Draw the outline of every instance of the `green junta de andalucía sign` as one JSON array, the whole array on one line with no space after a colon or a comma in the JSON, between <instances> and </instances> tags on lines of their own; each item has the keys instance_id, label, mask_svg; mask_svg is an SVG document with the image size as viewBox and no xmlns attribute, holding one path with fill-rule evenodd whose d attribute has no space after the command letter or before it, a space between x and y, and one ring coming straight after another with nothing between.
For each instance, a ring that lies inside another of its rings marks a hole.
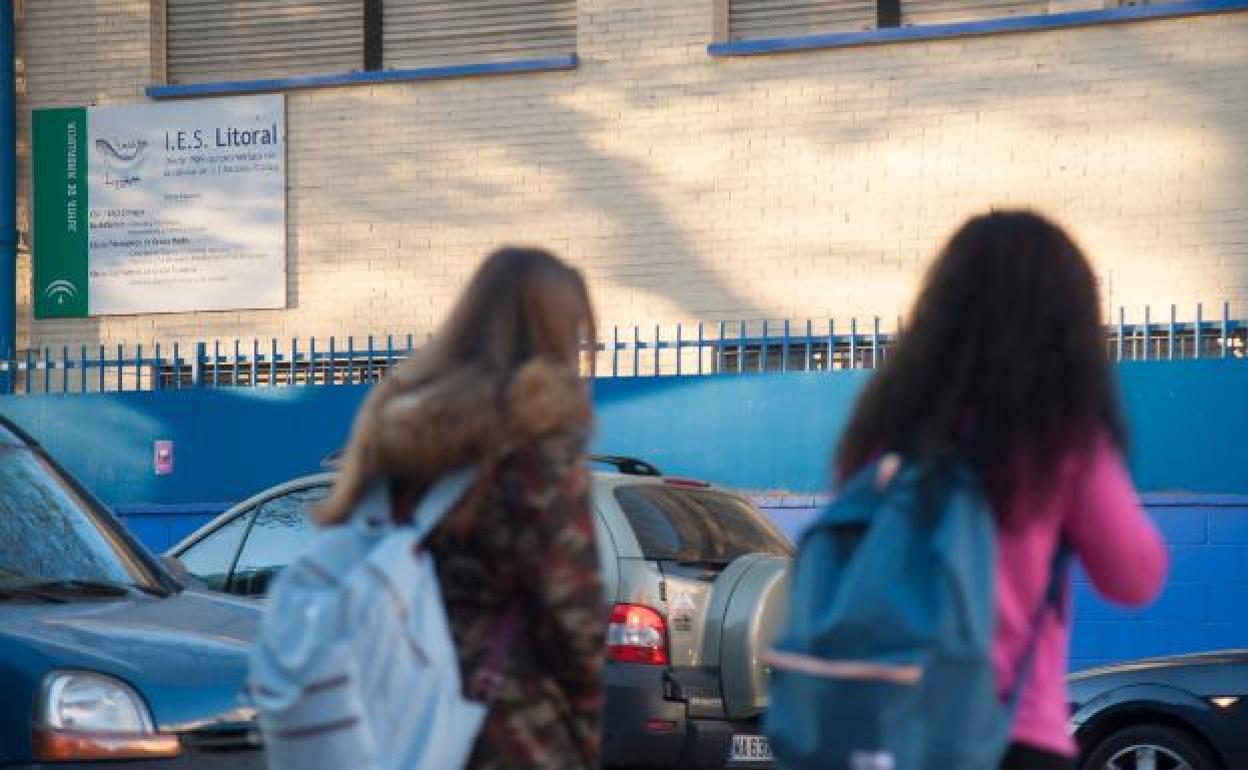
<instances>
[{"instance_id":1,"label":"green junta de andaluc\u00eda sign","mask_svg":"<svg viewBox=\"0 0 1248 770\"><path fill-rule=\"evenodd\" d=\"M35 315L39 318L82 317L88 314L88 284L87 181L84 166L87 127L85 107L37 110L33 117L35 160L33 174L34 226L38 239L38 258L34 261Z\"/></svg>"},{"instance_id":2,"label":"green junta de andaluc\u00eda sign","mask_svg":"<svg viewBox=\"0 0 1248 770\"><path fill-rule=\"evenodd\" d=\"M70 318L116 314L279 308L286 306L285 119L282 94L164 104L40 109L33 114L34 310L36 318Z\"/></svg>"}]
</instances>

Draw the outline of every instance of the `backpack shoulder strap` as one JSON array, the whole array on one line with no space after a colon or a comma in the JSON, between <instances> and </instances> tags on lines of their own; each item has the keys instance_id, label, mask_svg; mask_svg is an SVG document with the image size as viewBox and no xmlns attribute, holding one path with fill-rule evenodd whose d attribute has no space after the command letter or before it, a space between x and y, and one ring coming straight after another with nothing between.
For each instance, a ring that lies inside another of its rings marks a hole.
<instances>
[{"instance_id":1,"label":"backpack shoulder strap","mask_svg":"<svg viewBox=\"0 0 1248 770\"><path fill-rule=\"evenodd\" d=\"M1051 562L1048 586L1043 600L1034 614L1028 640L1015 674L1015 678L1007 694L1006 703L1011 712L1016 711L1022 692L1030 675L1038 648L1045 618L1051 609L1059 618L1064 618L1066 611L1066 577L1071 556L1071 547L1064 541L1059 541Z\"/></svg>"},{"instance_id":2,"label":"backpack shoulder strap","mask_svg":"<svg viewBox=\"0 0 1248 770\"><path fill-rule=\"evenodd\" d=\"M429 536L464 497L478 478L478 468L474 465L468 465L450 471L437 480L421 498L412 517L414 532L417 542L422 542Z\"/></svg>"}]
</instances>

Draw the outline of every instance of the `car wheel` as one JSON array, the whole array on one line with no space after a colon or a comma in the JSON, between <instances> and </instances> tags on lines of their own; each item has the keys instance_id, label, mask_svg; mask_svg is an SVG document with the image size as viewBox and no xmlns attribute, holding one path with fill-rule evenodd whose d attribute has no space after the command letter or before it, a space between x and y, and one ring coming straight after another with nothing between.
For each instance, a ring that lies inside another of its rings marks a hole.
<instances>
[{"instance_id":1,"label":"car wheel","mask_svg":"<svg viewBox=\"0 0 1248 770\"><path fill-rule=\"evenodd\" d=\"M1205 745L1187 731L1164 725L1139 725L1117 731L1092 748L1082 766L1082 770L1222 770L1221 764Z\"/></svg>"}]
</instances>

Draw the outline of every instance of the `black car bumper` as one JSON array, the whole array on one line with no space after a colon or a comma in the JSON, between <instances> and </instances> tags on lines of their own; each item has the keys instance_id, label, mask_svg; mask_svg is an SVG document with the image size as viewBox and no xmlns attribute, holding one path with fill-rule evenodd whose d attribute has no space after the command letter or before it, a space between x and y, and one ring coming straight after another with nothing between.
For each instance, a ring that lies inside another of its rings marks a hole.
<instances>
[{"instance_id":1,"label":"black car bumper","mask_svg":"<svg viewBox=\"0 0 1248 770\"><path fill-rule=\"evenodd\" d=\"M771 769L772 764L758 761L735 763L730 762L733 736L743 734L758 735L761 729L756 722L733 722L721 719L689 718L687 704L667 698L664 669L652 666L613 664L606 668L607 699L604 713L603 766L611 768L679 768L683 770L704 770L730 768Z\"/></svg>"}]
</instances>

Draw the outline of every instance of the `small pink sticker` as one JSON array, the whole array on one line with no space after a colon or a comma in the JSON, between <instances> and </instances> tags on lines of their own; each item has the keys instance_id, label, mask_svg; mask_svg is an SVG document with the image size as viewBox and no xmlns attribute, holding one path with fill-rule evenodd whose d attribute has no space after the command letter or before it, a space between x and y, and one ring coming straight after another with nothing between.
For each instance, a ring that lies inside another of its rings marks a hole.
<instances>
[{"instance_id":1,"label":"small pink sticker","mask_svg":"<svg viewBox=\"0 0 1248 770\"><path fill-rule=\"evenodd\" d=\"M154 466L156 475L168 475L173 473L174 467L174 442L167 440L157 440L154 445Z\"/></svg>"}]
</instances>

